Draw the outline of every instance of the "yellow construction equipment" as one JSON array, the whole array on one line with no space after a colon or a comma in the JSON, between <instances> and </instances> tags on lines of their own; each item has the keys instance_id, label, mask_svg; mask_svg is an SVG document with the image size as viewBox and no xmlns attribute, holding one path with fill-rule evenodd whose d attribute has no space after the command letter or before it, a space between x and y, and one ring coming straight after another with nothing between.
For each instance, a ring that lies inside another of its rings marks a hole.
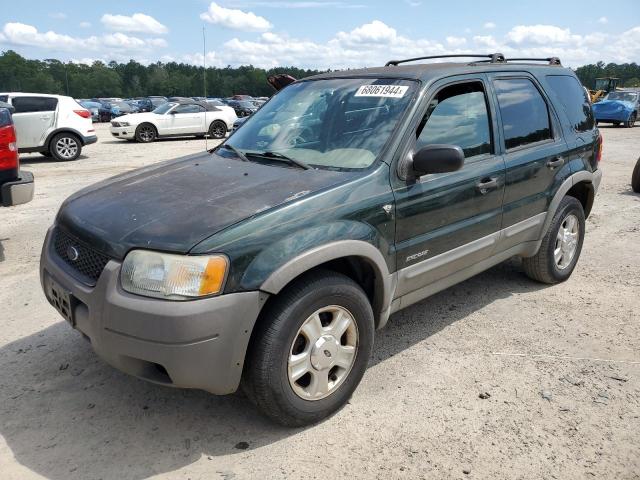
<instances>
[{"instance_id":1,"label":"yellow construction equipment","mask_svg":"<svg viewBox=\"0 0 640 480\"><path fill-rule=\"evenodd\" d=\"M595 84L595 90L589 90L590 99L592 103L598 102L607 94L612 91L616 90L620 79L613 77L604 77L602 78L597 78Z\"/></svg>"}]
</instances>

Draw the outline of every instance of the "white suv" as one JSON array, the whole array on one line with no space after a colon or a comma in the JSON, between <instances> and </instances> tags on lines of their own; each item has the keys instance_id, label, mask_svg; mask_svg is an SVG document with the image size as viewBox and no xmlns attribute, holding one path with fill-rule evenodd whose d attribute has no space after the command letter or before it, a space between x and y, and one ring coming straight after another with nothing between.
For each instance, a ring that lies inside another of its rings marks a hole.
<instances>
[{"instance_id":1,"label":"white suv","mask_svg":"<svg viewBox=\"0 0 640 480\"><path fill-rule=\"evenodd\" d=\"M51 156L58 160L76 160L81 153L82 147L97 142L97 137L91 119L91 113L76 102L73 98L66 96L30 93L0 93L0 100L12 104L15 109L13 116L17 137L18 148L20 153L39 152L46 156Z\"/></svg>"}]
</instances>

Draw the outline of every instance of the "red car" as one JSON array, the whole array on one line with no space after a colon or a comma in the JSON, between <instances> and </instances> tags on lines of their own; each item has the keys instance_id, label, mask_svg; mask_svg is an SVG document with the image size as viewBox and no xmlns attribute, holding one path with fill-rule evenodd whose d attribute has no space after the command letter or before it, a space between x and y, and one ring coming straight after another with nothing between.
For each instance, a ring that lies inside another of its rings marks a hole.
<instances>
[{"instance_id":1,"label":"red car","mask_svg":"<svg viewBox=\"0 0 640 480\"><path fill-rule=\"evenodd\" d=\"M20 171L16 134L10 110L8 105L0 103L0 202L4 206L11 206L29 202L33 198L34 188L34 183L33 176L30 172Z\"/></svg>"}]
</instances>

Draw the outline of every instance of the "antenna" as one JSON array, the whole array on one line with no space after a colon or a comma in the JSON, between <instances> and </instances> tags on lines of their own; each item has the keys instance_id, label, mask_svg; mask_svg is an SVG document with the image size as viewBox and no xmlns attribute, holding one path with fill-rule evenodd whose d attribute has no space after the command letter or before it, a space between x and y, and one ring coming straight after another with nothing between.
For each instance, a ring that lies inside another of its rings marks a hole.
<instances>
[{"instance_id":1,"label":"antenna","mask_svg":"<svg viewBox=\"0 0 640 480\"><path fill-rule=\"evenodd\" d=\"M203 40L203 90L204 94L205 102L207 102L206 84L206 39L205 28L204 24L202 28ZM205 115L204 113L205 126L207 130L205 133L205 151L208 151L208 138L209 132L208 132L207 114L207 110L205 106Z\"/></svg>"}]
</instances>

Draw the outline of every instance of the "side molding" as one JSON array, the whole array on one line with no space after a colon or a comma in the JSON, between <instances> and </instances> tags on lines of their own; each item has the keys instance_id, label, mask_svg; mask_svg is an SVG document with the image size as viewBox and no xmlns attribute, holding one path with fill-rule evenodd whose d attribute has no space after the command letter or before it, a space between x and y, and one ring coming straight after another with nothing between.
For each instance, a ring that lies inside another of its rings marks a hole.
<instances>
[{"instance_id":1,"label":"side molding","mask_svg":"<svg viewBox=\"0 0 640 480\"><path fill-rule=\"evenodd\" d=\"M292 279L317 266L330 261L346 257L358 257L368 262L374 270L376 275L375 284L374 313L378 320L378 326L382 322L386 323L386 318L380 318L382 312L388 311L392 296L393 275L389 271L383 256L379 249L369 243L358 240L339 240L311 249L292 259L280 267L267 278L259 289L272 294L278 294Z\"/></svg>"}]
</instances>

